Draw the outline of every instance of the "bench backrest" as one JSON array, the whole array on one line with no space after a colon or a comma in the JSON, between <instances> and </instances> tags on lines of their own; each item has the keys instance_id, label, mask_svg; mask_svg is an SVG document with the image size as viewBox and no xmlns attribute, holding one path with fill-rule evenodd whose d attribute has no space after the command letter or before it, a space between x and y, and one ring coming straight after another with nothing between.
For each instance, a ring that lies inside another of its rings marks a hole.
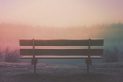
<instances>
[{"instance_id":1,"label":"bench backrest","mask_svg":"<svg viewBox=\"0 0 123 82\"><path fill-rule=\"evenodd\" d=\"M53 55L62 56L89 56L87 55L94 56L101 56L103 55L103 51L102 47L101 49L99 48L95 49L91 49L90 46L102 46L104 45L104 41L103 39L99 39L91 40L93 39L83 40L37 40L31 39L33 40L20 40L20 46L32 46L33 48L34 49L20 49L20 54L24 56L33 55L41 55L48 56L46 55L50 56L48 55L52 56L51 55L55 56ZM34 47L37 46L72 46L70 47L75 46L88 46L88 48L86 49L35 49Z\"/></svg>"}]
</instances>

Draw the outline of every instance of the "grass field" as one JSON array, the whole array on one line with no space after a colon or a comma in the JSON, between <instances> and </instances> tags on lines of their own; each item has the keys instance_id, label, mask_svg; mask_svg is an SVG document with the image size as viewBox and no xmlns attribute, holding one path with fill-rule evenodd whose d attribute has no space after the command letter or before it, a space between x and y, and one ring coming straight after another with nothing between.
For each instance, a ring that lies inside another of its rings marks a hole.
<instances>
[{"instance_id":1,"label":"grass field","mask_svg":"<svg viewBox=\"0 0 123 82\"><path fill-rule=\"evenodd\" d=\"M112 63L104 64L106 63L95 64L92 66L91 67L90 73L86 73L86 66L84 65L79 65L61 64L53 64L39 63L37 67L37 74L34 75L33 72L33 66L29 63L11 63L1 62L0 65L0 82L122 82L123 80L123 64L121 63Z\"/></svg>"}]
</instances>

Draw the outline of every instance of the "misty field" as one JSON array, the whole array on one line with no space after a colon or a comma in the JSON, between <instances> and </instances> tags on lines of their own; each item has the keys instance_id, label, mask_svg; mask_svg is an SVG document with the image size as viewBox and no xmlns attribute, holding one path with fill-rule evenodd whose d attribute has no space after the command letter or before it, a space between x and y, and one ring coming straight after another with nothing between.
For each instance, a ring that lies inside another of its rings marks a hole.
<instances>
[{"instance_id":1,"label":"misty field","mask_svg":"<svg viewBox=\"0 0 123 82\"><path fill-rule=\"evenodd\" d=\"M35 76L33 73L33 66L29 63L23 63L25 62L17 63L11 63L1 62L0 65L0 82L122 82L123 80L123 63L105 63L95 64L92 66L91 67L90 74L86 73L86 67L83 63L83 65L79 65L63 64L54 64L42 63L38 63L37 68L37 73Z\"/></svg>"}]
</instances>

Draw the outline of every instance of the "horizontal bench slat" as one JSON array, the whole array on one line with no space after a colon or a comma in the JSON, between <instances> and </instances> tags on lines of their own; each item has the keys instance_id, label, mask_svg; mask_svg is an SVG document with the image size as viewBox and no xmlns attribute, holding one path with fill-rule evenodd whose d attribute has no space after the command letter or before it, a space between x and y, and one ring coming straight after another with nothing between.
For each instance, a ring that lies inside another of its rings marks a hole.
<instances>
[{"instance_id":1,"label":"horizontal bench slat","mask_svg":"<svg viewBox=\"0 0 123 82\"><path fill-rule=\"evenodd\" d=\"M20 49L20 54L23 55L35 55L33 54L38 55L55 55L59 56L57 55L61 56L59 55L64 56L68 56L75 55L73 56L81 55L79 56L84 55L98 56L104 55L103 54L103 49L89 49L91 50L87 49L34 49L36 50L30 49Z\"/></svg>"},{"instance_id":2,"label":"horizontal bench slat","mask_svg":"<svg viewBox=\"0 0 123 82\"><path fill-rule=\"evenodd\" d=\"M87 56L35 56L36 59L82 59L83 58L84 59L89 57ZM21 59L32 59L34 57L32 56L21 56ZM96 59L102 59L104 57L100 56L90 56L91 58Z\"/></svg>"},{"instance_id":3,"label":"horizontal bench slat","mask_svg":"<svg viewBox=\"0 0 123 82\"><path fill-rule=\"evenodd\" d=\"M37 46L88 46L89 44L89 40L34 40L34 45ZM104 42L104 40L102 39L97 39L95 40L91 40L90 46L103 46ZM20 40L20 46L33 46L33 40Z\"/></svg>"}]
</instances>

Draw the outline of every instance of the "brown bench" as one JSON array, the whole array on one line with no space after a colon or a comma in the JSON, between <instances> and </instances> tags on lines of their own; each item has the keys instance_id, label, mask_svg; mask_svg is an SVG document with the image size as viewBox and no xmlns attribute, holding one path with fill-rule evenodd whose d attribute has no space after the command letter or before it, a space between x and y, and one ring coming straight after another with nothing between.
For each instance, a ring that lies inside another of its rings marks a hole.
<instances>
[{"instance_id":1,"label":"brown bench","mask_svg":"<svg viewBox=\"0 0 123 82\"><path fill-rule=\"evenodd\" d=\"M21 54L23 58L27 58L27 59L31 58L32 59L32 63L34 66L34 73L36 73L36 68L37 60L40 59L56 59L67 58L67 59L71 58L75 59L77 58L82 59L80 58L85 58L87 66L87 72L89 72L89 65L92 63L91 58L101 58L103 54L103 48L97 48L100 46L103 47L104 41L103 39L96 39L80 40L37 40L31 39L33 40L20 40L20 46L32 46L32 48L30 49L25 49L27 48L20 49L20 54ZM56 47L63 46L68 48L62 49L64 48L60 49L58 48L56 49L51 49L53 48L49 49L50 48L46 49L36 49L36 46L58 46ZM76 46L77 46L81 47L85 46L88 47L83 49L83 48L80 49L76 48L72 48ZM94 46L98 46L96 49L91 47L93 47ZM68 47L69 45L69 49Z\"/></svg>"}]
</instances>

